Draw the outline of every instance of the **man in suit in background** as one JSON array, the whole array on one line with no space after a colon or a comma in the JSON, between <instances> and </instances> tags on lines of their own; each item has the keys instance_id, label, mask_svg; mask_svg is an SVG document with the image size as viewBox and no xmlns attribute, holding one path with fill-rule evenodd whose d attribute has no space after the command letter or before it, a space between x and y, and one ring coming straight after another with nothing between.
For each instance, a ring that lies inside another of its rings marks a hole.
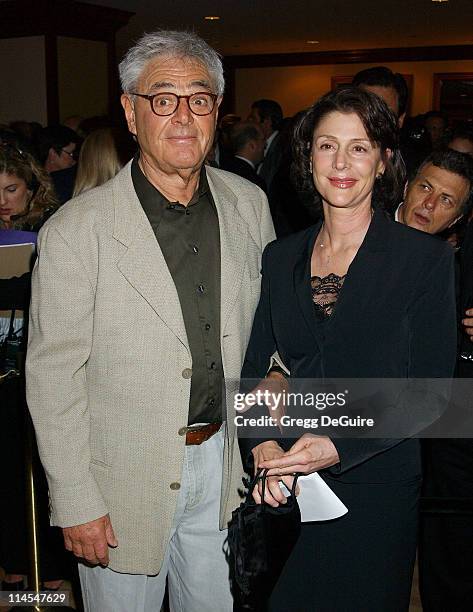
<instances>
[{"instance_id":1,"label":"man in suit in background","mask_svg":"<svg viewBox=\"0 0 473 612\"><path fill-rule=\"evenodd\" d=\"M261 99L252 104L250 113L248 116L248 121L253 122L259 125L266 140L266 143L263 160L258 169L258 173L264 179L268 192L273 179L280 167L283 156L283 148L281 140L280 130L283 120L283 114L282 109L277 101L266 99Z\"/></svg>"},{"instance_id":2,"label":"man in suit in background","mask_svg":"<svg viewBox=\"0 0 473 612\"><path fill-rule=\"evenodd\" d=\"M222 169L235 173L258 185L261 189L265 190L266 186L262 177L256 173L256 169L263 158L265 144L266 140L260 128L257 124L248 122L240 122L234 126L230 135L230 145L234 153L233 157L228 160L226 164L222 165Z\"/></svg>"},{"instance_id":3,"label":"man in suit in background","mask_svg":"<svg viewBox=\"0 0 473 612\"><path fill-rule=\"evenodd\" d=\"M438 234L452 226L464 216L468 216L471 208L472 174L473 163L467 155L448 149L434 153L427 158L419 168L415 177L407 184L403 203L397 209L395 219L404 224L433 235Z\"/></svg>"},{"instance_id":4,"label":"man in suit in background","mask_svg":"<svg viewBox=\"0 0 473 612\"><path fill-rule=\"evenodd\" d=\"M61 205L72 197L77 169L77 161L81 139L76 132L68 127L61 125L56 125L44 128L39 132L38 143L39 158L45 169L49 174L53 183L57 198Z\"/></svg>"},{"instance_id":5,"label":"man in suit in background","mask_svg":"<svg viewBox=\"0 0 473 612\"><path fill-rule=\"evenodd\" d=\"M453 132L448 143L448 148L455 150L459 152L465 153L473 157L473 128L467 124L463 124L456 128Z\"/></svg>"},{"instance_id":6,"label":"man in suit in background","mask_svg":"<svg viewBox=\"0 0 473 612\"><path fill-rule=\"evenodd\" d=\"M425 513L420 516L419 556L420 590L424 612L443 612L448 609L463 612L470 610L473 600L473 517L456 513L438 514ZM473 161L465 154L449 149L432 154L425 160L414 179L409 182L404 201L396 213L396 220L432 235L437 235L465 216L469 217L473 204ZM473 499L473 439L464 438L460 439L429 439L423 441L424 475L424 496L428 498L438 498L449 501ZM460 312L473 303L472 280L471 247L473 236L469 226L460 255ZM457 377L473 377L472 357L465 360L459 359L457 366ZM466 337L460 348L468 347Z\"/></svg>"},{"instance_id":7,"label":"man in suit in background","mask_svg":"<svg viewBox=\"0 0 473 612\"><path fill-rule=\"evenodd\" d=\"M402 128L406 115L408 99L408 88L404 77L398 73L394 73L388 68L384 66L376 66L358 72L353 78L352 84L364 90L374 93L383 99L398 119L398 127Z\"/></svg>"},{"instance_id":8,"label":"man in suit in background","mask_svg":"<svg viewBox=\"0 0 473 612\"><path fill-rule=\"evenodd\" d=\"M265 194L242 178L202 165L213 141L224 85L222 65L218 54L193 33L160 31L144 35L121 61L122 102L129 129L138 141L139 153L114 179L68 203L46 224L39 240L39 255L33 278L30 336L27 368L28 402L37 433L38 446L49 482L53 524L63 527L66 547L88 563L79 567L86 612L147 612L161 609L167 577L171 609L192 612L230 612L233 606L223 545L231 512L239 503L242 469L234 425L231 393L237 386L260 290L261 252L274 235Z\"/></svg>"}]
</instances>

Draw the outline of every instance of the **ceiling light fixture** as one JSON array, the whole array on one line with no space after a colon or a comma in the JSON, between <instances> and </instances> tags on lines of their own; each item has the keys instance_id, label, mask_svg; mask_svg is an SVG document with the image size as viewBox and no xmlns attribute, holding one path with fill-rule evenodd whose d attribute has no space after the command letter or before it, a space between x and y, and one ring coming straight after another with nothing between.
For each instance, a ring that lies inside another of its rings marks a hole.
<instances>
[{"instance_id":1,"label":"ceiling light fixture","mask_svg":"<svg viewBox=\"0 0 473 612\"><path fill-rule=\"evenodd\" d=\"M442 3L447 2L449 1L447 0L432 0L432 2Z\"/></svg>"},{"instance_id":2,"label":"ceiling light fixture","mask_svg":"<svg viewBox=\"0 0 473 612\"><path fill-rule=\"evenodd\" d=\"M306 43L309 44L319 44L320 41L316 40L307 40Z\"/></svg>"},{"instance_id":3,"label":"ceiling light fixture","mask_svg":"<svg viewBox=\"0 0 473 612\"><path fill-rule=\"evenodd\" d=\"M204 19L208 21L215 21L220 20L220 16L212 15L208 15L210 16L205 16Z\"/></svg>"}]
</instances>

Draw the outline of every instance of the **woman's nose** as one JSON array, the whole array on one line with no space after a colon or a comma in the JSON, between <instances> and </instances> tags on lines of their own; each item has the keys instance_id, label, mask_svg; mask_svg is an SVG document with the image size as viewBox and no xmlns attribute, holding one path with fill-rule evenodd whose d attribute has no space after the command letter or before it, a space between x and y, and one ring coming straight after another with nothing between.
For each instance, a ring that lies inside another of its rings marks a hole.
<instances>
[{"instance_id":1,"label":"woman's nose","mask_svg":"<svg viewBox=\"0 0 473 612\"><path fill-rule=\"evenodd\" d=\"M333 161L333 167L338 170L342 170L347 167L348 163L347 157L345 152L341 149L340 149L335 152L335 153Z\"/></svg>"}]
</instances>

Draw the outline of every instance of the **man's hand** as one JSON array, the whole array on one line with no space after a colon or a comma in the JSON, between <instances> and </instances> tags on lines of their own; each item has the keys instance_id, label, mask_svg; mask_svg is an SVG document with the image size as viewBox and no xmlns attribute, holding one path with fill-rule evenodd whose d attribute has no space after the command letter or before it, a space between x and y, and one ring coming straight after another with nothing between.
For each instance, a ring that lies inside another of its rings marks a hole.
<instances>
[{"instance_id":1,"label":"man's hand","mask_svg":"<svg viewBox=\"0 0 473 612\"><path fill-rule=\"evenodd\" d=\"M466 316L467 317L462 320L462 324L464 328L464 332L469 336L470 336L470 339L473 343L473 308L472 308L465 311Z\"/></svg>"},{"instance_id":2,"label":"man's hand","mask_svg":"<svg viewBox=\"0 0 473 612\"><path fill-rule=\"evenodd\" d=\"M339 463L340 459L336 448L331 439L325 436L318 436L306 433L293 445L289 451L282 456L276 457L263 461L258 466L269 470L268 475L285 475L297 473L308 474L312 473Z\"/></svg>"},{"instance_id":3,"label":"man's hand","mask_svg":"<svg viewBox=\"0 0 473 612\"><path fill-rule=\"evenodd\" d=\"M278 506L286 503L286 498L279 485L279 481L282 480L287 488L291 490L294 478L290 475L283 478L276 476L266 478L266 485L264 502L274 507ZM255 474L264 462L272 460L277 461L284 456L284 451L275 440L262 442L252 450L254 460ZM262 482L260 481L253 491L253 497L257 504L262 504Z\"/></svg>"},{"instance_id":4,"label":"man's hand","mask_svg":"<svg viewBox=\"0 0 473 612\"><path fill-rule=\"evenodd\" d=\"M75 526L63 528L64 541L66 549L73 552L75 556L84 559L94 565L100 564L104 566L108 565L109 559L108 546L116 547L118 542L114 534L109 515L106 515L87 523Z\"/></svg>"}]
</instances>

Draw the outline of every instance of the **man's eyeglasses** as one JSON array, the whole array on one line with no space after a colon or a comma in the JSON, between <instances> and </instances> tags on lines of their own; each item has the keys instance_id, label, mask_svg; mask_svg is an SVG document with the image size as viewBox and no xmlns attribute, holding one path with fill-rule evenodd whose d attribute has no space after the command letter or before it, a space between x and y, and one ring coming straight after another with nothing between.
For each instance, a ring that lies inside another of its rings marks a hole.
<instances>
[{"instance_id":1,"label":"man's eyeglasses","mask_svg":"<svg viewBox=\"0 0 473 612\"><path fill-rule=\"evenodd\" d=\"M150 95L137 93L130 94L147 99L150 103L153 113L159 116L168 116L174 114L177 110L181 99L185 99L190 110L194 115L203 116L209 115L213 111L218 95L207 92L199 92L189 95L178 95L173 93L164 92Z\"/></svg>"},{"instance_id":2,"label":"man's eyeglasses","mask_svg":"<svg viewBox=\"0 0 473 612\"><path fill-rule=\"evenodd\" d=\"M65 153L70 156L73 160L76 160L77 158L77 154L76 150L72 151L72 152L67 150L63 148L61 148L61 151Z\"/></svg>"}]
</instances>

